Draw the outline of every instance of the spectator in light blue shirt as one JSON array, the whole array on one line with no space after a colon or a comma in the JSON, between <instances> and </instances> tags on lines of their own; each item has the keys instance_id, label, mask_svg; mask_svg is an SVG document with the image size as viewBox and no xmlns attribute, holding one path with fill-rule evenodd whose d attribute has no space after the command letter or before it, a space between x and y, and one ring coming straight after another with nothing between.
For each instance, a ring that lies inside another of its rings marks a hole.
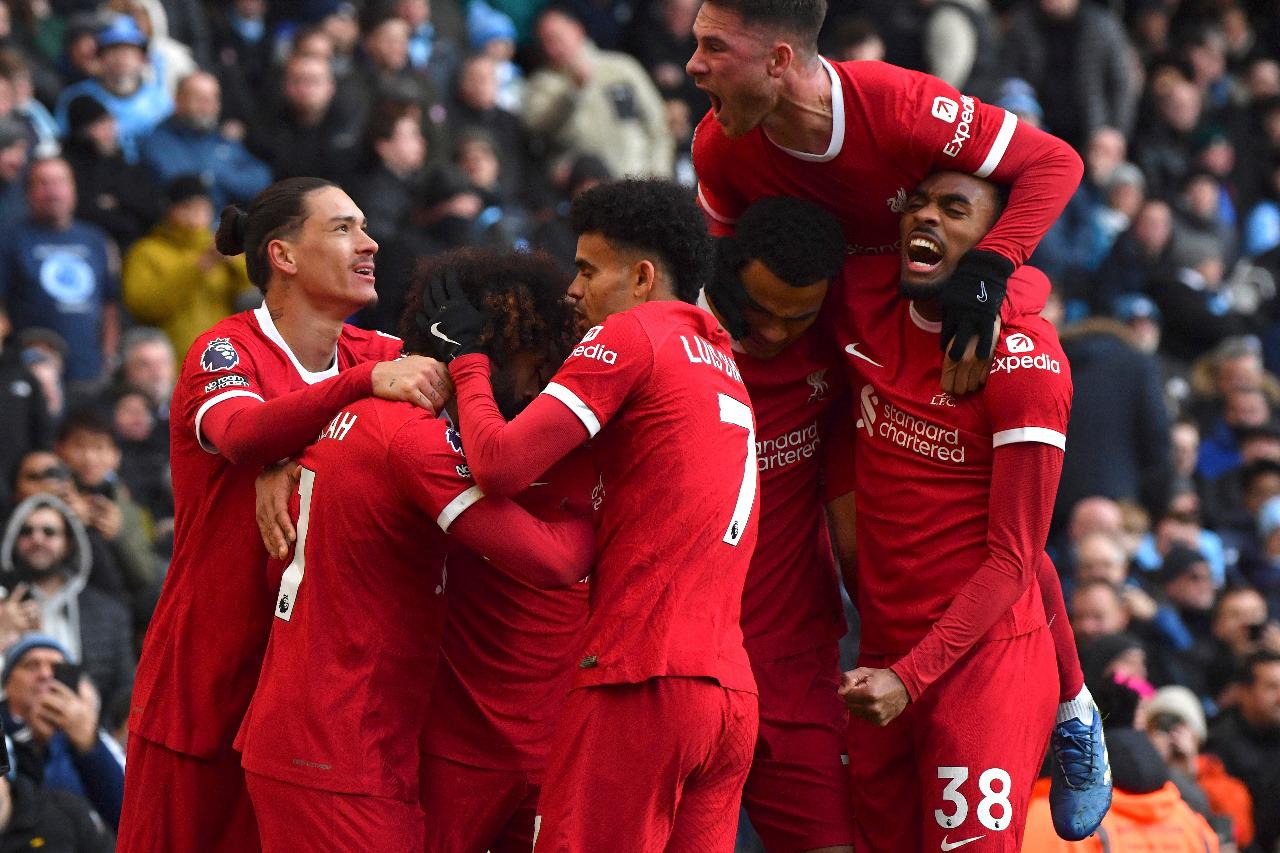
<instances>
[{"instance_id":1,"label":"spectator in light blue shirt","mask_svg":"<svg viewBox=\"0 0 1280 853\"><path fill-rule=\"evenodd\" d=\"M221 92L218 80L208 72L195 72L182 79L178 86L174 114L163 122L141 143L142 163L154 173L161 183L167 184L182 175L197 174L203 178L216 212L230 202L247 202L271 182L271 173L267 165L249 153L243 144L224 135L219 127Z\"/></svg>"},{"instance_id":2,"label":"spectator in light blue shirt","mask_svg":"<svg viewBox=\"0 0 1280 853\"><path fill-rule=\"evenodd\" d=\"M100 67L96 77L66 87L59 96L54 113L64 136L68 131L67 107L77 96L87 95L99 101L116 119L122 152L129 163L137 163L139 142L173 111L172 101L155 68L149 64L146 51L147 39L130 16L118 15L107 28L96 34Z\"/></svg>"}]
</instances>

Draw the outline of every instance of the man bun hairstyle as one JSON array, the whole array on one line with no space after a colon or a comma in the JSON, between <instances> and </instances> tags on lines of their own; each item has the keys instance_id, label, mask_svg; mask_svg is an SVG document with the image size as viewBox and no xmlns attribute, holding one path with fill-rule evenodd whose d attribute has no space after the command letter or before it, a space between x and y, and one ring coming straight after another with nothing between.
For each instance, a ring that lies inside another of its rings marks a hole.
<instances>
[{"instance_id":1,"label":"man bun hairstyle","mask_svg":"<svg viewBox=\"0 0 1280 853\"><path fill-rule=\"evenodd\" d=\"M677 298L688 303L695 302L711 271L712 247L703 216L691 192L673 182L657 179L628 179L598 185L581 193L572 203L570 217L572 229L579 236L592 233L599 234L616 247L647 255L670 276Z\"/></svg>"},{"instance_id":2,"label":"man bun hairstyle","mask_svg":"<svg viewBox=\"0 0 1280 853\"><path fill-rule=\"evenodd\" d=\"M772 28L795 37L796 41L793 48L808 55L816 55L818 38L826 16L828 5L827 0L705 0L707 5L737 13L748 27L761 25Z\"/></svg>"},{"instance_id":3,"label":"man bun hairstyle","mask_svg":"<svg viewBox=\"0 0 1280 853\"><path fill-rule=\"evenodd\" d=\"M267 246L272 240L288 237L295 233L307 217L306 197L312 192L337 185L325 179L313 177L297 177L277 181L260 192L252 201L247 210L236 204L228 205L223 209L215 236L215 246L220 253L229 257L244 253L248 277L253 284L265 292L271 276L271 269L267 254Z\"/></svg>"},{"instance_id":4,"label":"man bun hairstyle","mask_svg":"<svg viewBox=\"0 0 1280 853\"><path fill-rule=\"evenodd\" d=\"M846 256L846 241L839 221L825 210L810 202L788 197L771 197L757 200L745 210L735 224L735 235L717 240L717 258L722 269L738 271L753 260L759 260L776 276L792 287L807 287L834 276L839 272Z\"/></svg>"}]
</instances>

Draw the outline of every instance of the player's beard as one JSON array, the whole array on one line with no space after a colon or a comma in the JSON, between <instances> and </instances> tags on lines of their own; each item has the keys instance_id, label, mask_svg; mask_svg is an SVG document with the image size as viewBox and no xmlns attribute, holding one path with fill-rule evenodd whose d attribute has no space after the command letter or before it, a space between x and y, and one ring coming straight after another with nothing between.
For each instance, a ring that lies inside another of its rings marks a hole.
<instances>
[{"instance_id":1,"label":"player's beard","mask_svg":"<svg viewBox=\"0 0 1280 853\"><path fill-rule=\"evenodd\" d=\"M899 289L903 297L913 300L924 300L935 299L939 297L945 284L945 280L923 283L909 282L902 280Z\"/></svg>"}]
</instances>

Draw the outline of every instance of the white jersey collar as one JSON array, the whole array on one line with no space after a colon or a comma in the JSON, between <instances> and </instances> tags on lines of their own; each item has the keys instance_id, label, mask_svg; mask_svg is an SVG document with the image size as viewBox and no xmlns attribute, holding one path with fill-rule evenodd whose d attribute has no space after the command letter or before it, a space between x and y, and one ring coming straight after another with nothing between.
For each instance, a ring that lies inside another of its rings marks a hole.
<instances>
[{"instance_id":1,"label":"white jersey collar","mask_svg":"<svg viewBox=\"0 0 1280 853\"><path fill-rule=\"evenodd\" d=\"M310 385L338 375L338 360L336 347L330 366L323 371L315 372L309 371L303 366L282 336L271 317L264 300L261 306L253 311L254 316L265 335L281 350L285 353L304 382Z\"/></svg>"},{"instance_id":2,"label":"white jersey collar","mask_svg":"<svg viewBox=\"0 0 1280 853\"><path fill-rule=\"evenodd\" d=\"M777 144L769 139L770 143L785 153L800 160L811 162L827 162L837 157L842 150L845 134L845 105L841 79L832 65L825 58L819 57L822 64L827 71L831 82L832 114L832 129L831 138L827 151L821 154L815 154L793 150Z\"/></svg>"}]
</instances>

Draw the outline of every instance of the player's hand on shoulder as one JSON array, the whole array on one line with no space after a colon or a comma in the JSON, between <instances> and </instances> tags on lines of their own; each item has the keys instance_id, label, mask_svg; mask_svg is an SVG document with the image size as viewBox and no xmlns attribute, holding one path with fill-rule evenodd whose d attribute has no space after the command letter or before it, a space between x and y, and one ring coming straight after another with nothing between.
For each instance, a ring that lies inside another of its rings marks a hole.
<instances>
[{"instance_id":1,"label":"player's hand on shoulder","mask_svg":"<svg viewBox=\"0 0 1280 853\"><path fill-rule=\"evenodd\" d=\"M453 391L452 381L445 365L435 359L417 355L408 355L393 361L381 362L374 368L372 376L374 396L387 400L411 403L437 413L452 395Z\"/></svg>"},{"instance_id":2,"label":"player's hand on shoulder","mask_svg":"<svg viewBox=\"0 0 1280 853\"><path fill-rule=\"evenodd\" d=\"M289 548L296 538L296 532L289 511L289 503L293 492L299 481L301 467L290 459L266 468L256 477L255 486L256 495L255 508L256 519L264 546L269 554L278 559L283 559L287 556Z\"/></svg>"},{"instance_id":3,"label":"player's hand on shoulder","mask_svg":"<svg viewBox=\"0 0 1280 853\"><path fill-rule=\"evenodd\" d=\"M896 673L889 669L859 667L843 674L839 694L852 714L879 726L886 726L903 712L910 700L906 687Z\"/></svg>"}]
</instances>

